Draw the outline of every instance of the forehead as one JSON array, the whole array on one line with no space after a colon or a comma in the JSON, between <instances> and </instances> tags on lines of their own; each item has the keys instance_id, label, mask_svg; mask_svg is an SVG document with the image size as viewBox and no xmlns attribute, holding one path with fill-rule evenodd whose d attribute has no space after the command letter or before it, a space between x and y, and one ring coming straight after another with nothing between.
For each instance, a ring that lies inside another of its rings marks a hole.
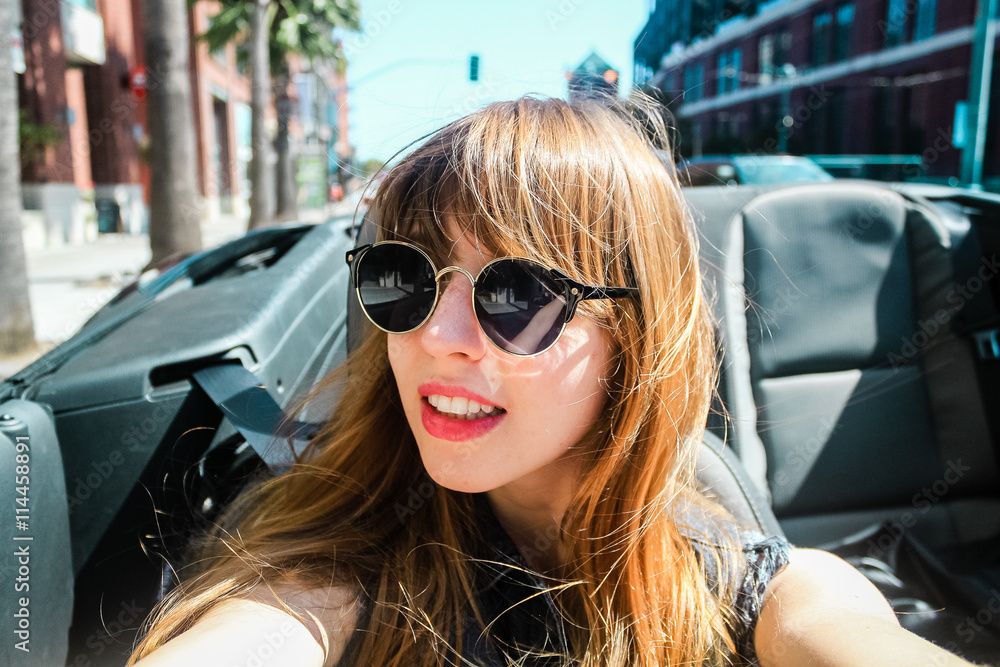
<instances>
[{"instance_id":1,"label":"forehead","mask_svg":"<svg viewBox=\"0 0 1000 667\"><path fill-rule=\"evenodd\" d=\"M494 259L496 255L481 243L470 225L461 225L456 216L450 213L446 213L442 216L444 223L444 240L449 251L447 261L451 264L461 264L482 265Z\"/></svg>"},{"instance_id":2,"label":"forehead","mask_svg":"<svg viewBox=\"0 0 1000 667\"><path fill-rule=\"evenodd\" d=\"M450 212L443 212L432 217L421 216L421 220L411 220L404 230L397 230L389 237L416 245L428 255L439 270L446 266L457 265L470 270L480 267L498 257L511 255L510 253L491 248L490 244L468 219Z\"/></svg>"}]
</instances>

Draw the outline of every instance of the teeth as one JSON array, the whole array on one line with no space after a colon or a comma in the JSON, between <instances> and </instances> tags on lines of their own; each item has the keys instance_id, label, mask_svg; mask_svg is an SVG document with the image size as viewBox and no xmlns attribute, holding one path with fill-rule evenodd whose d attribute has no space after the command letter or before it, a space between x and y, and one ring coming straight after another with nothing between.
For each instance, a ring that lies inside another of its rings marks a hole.
<instances>
[{"instance_id":1,"label":"teeth","mask_svg":"<svg viewBox=\"0 0 1000 667\"><path fill-rule=\"evenodd\" d=\"M452 397L440 395L429 395L427 398L428 403L439 411L450 414L457 418L466 419L476 419L494 412L495 406L482 405L476 401L461 397Z\"/></svg>"}]
</instances>

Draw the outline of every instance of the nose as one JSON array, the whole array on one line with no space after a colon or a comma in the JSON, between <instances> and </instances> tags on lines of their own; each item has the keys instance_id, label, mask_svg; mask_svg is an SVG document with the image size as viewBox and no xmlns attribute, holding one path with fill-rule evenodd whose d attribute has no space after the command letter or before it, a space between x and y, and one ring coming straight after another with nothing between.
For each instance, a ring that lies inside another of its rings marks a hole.
<instances>
[{"instance_id":1,"label":"nose","mask_svg":"<svg viewBox=\"0 0 1000 667\"><path fill-rule=\"evenodd\" d=\"M455 354L462 355L471 359L480 359L485 352L487 343L475 317L472 298L473 289L472 276L466 270L456 267L449 267L439 272L437 277L442 285L440 296L430 319L421 329L421 342L426 351L432 355L443 358Z\"/></svg>"}]
</instances>

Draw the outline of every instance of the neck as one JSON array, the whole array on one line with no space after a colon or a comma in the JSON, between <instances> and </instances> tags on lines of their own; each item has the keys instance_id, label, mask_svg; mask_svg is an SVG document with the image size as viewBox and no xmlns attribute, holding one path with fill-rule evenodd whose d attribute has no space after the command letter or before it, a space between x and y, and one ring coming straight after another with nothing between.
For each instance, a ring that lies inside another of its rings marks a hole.
<instances>
[{"instance_id":1,"label":"neck","mask_svg":"<svg viewBox=\"0 0 1000 667\"><path fill-rule=\"evenodd\" d=\"M562 462L558 475L546 475L545 484L532 484L530 480L521 480L487 492L491 506L501 525L512 539L527 563L533 569L542 573L555 571L566 559L565 547L560 539L562 535L561 525L578 483L579 476Z\"/></svg>"}]
</instances>

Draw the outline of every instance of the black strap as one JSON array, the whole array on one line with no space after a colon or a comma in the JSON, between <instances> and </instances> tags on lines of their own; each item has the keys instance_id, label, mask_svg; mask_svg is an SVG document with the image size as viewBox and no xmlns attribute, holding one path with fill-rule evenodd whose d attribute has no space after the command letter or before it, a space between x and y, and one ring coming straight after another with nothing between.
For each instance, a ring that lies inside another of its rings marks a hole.
<instances>
[{"instance_id":1,"label":"black strap","mask_svg":"<svg viewBox=\"0 0 1000 667\"><path fill-rule=\"evenodd\" d=\"M294 464L308 442L307 432L316 426L298 421L293 426L293 432L297 437L293 438L294 453L284 437L279 437L277 431L285 416L283 410L267 391L266 386L250 371L240 364L224 364L198 370L192 375L195 381L239 432L275 475L280 475Z\"/></svg>"}]
</instances>

